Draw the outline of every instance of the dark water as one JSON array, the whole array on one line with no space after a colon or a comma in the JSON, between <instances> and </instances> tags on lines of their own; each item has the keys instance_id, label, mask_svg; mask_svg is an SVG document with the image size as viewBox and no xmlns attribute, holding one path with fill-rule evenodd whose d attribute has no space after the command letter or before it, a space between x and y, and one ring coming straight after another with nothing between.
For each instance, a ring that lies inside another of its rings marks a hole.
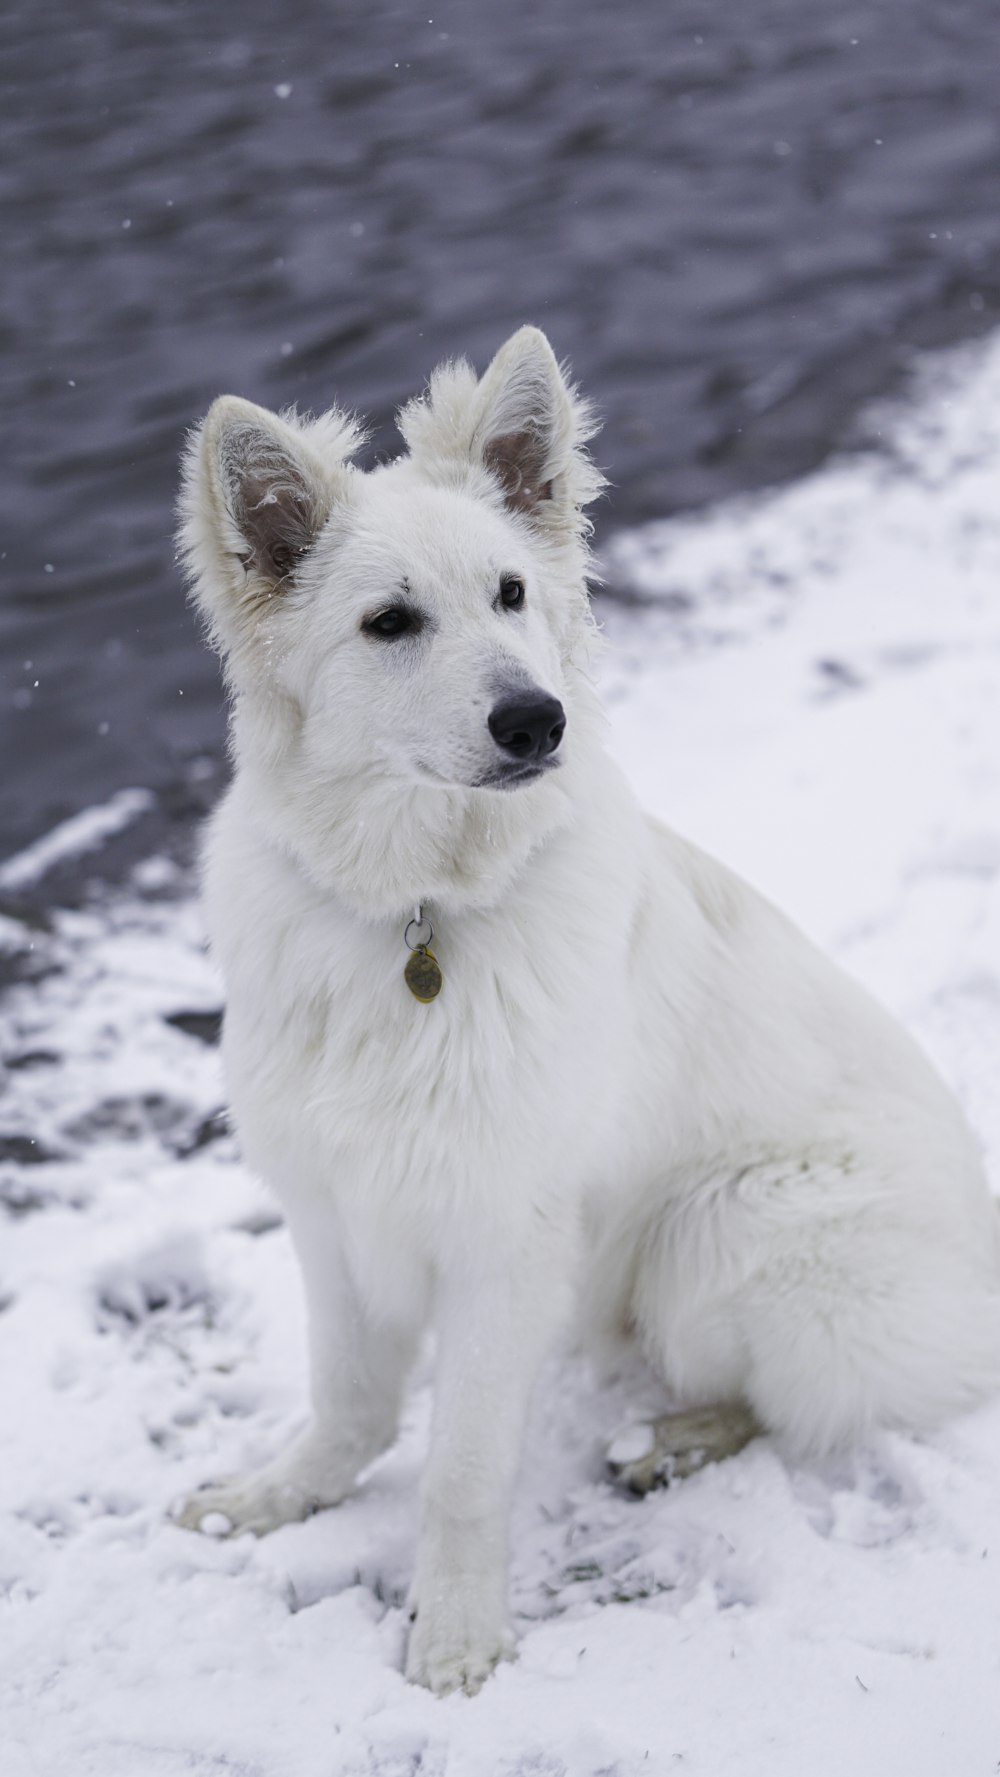
<instances>
[{"instance_id":1,"label":"dark water","mask_svg":"<svg viewBox=\"0 0 1000 1777\"><path fill-rule=\"evenodd\" d=\"M183 811L200 756L218 759L222 735L216 674L182 602L170 541L176 457L185 427L226 388L272 405L322 406L335 396L376 420L378 449L392 448L391 415L439 356L464 351L480 364L523 319L543 324L607 416L599 454L617 486L603 523L622 524L799 472L841 439L860 400L891 382L913 348L994 324L1000 303L1000 14L994 0L745 0L729 6L684 0L599 5L590 0L442 0L396 7L373 0L134 0L8 0L2 24L4 499L0 600L0 855L124 783L155 784Z\"/></svg>"}]
</instances>

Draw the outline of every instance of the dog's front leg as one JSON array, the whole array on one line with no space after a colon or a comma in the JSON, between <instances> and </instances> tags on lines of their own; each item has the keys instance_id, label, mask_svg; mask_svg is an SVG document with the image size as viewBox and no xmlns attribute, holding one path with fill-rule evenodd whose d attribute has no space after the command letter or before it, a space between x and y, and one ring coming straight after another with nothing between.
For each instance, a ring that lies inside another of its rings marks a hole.
<instances>
[{"instance_id":1,"label":"dog's front leg","mask_svg":"<svg viewBox=\"0 0 1000 1777\"><path fill-rule=\"evenodd\" d=\"M472 1695L513 1644L507 1618L507 1548L510 1495L518 1461L528 1397L562 1297L553 1268L519 1252L504 1265L495 1257L488 1271L478 1266L444 1279L439 1301L437 1374L430 1452L425 1475L421 1533L410 1600L412 1624L406 1676L440 1694L461 1688Z\"/></svg>"},{"instance_id":2,"label":"dog's front leg","mask_svg":"<svg viewBox=\"0 0 1000 1777\"><path fill-rule=\"evenodd\" d=\"M361 1469L390 1444L396 1432L403 1383L418 1342L419 1330L411 1314L376 1319L362 1298L345 1259L338 1219L330 1203L285 1191L286 1216L306 1288L312 1410L310 1422L294 1441L266 1465L252 1473L199 1488L179 1507L178 1522L194 1530L214 1514L227 1521L231 1533L262 1534L340 1502L351 1489Z\"/></svg>"}]
</instances>

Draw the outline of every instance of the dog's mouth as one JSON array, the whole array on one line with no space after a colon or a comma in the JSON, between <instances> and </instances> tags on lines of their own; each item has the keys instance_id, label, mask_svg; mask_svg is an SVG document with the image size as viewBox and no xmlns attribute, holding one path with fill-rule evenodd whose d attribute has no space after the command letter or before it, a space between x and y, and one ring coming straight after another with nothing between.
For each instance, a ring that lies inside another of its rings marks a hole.
<instances>
[{"instance_id":1,"label":"dog's mouth","mask_svg":"<svg viewBox=\"0 0 1000 1777\"><path fill-rule=\"evenodd\" d=\"M542 760L501 762L474 780L446 777L422 760L415 761L416 771L420 780L427 784L445 788L463 787L467 788L512 791L533 784L561 765L562 759L551 757Z\"/></svg>"},{"instance_id":2,"label":"dog's mouth","mask_svg":"<svg viewBox=\"0 0 1000 1777\"><path fill-rule=\"evenodd\" d=\"M535 783L550 772L560 767L561 760L551 757L539 761L503 763L478 779L472 787L510 791Z\"/></svg>"}]
</instances>

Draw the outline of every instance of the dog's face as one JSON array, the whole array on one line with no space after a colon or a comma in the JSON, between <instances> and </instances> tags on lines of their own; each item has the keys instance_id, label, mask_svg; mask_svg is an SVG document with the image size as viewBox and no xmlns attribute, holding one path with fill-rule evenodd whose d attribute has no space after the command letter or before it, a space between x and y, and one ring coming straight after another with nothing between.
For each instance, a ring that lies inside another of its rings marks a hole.
<instances>
[{"instance_id":1,"label":"dog's face","mask_svg":"<svg viewBox=\"0 0 1000 1777\"><path fill-rule=\"evenodd\" d=\"M566 671L586 621L582 506L601 483L580 447L587 434L586 411L568 388L541 333L525 328L505 346L480 382L465 365L446 367L399 419L409 454L366 475L347 461L359 440L352 423L333 413L313 422L275 415L228 396L215 403L189 454L183 502L183 539L197 594L240 700L283 733L270 739L274 754L295 754L296 770L318 787L349 777L493 792L522 791L557 769L573 735Z\"/></svg>"},{"instance_id":2,"label":"dog's face","mask_svg":"<svg viewBox=\"0 0 1000 1777\"><path fill-rule=\"evenodd\" d=\"M462 491L427 486L404 465L361 478L349 508L324 532L303 575L287 649L275 668L303 711L303 745L317 767L343 768L407 778L431 785L500 790L524 787L558 766L566 722L564 668L560 647L560 603L550 587L547 561L527 526Z\"/></svg>"}]
</instances>

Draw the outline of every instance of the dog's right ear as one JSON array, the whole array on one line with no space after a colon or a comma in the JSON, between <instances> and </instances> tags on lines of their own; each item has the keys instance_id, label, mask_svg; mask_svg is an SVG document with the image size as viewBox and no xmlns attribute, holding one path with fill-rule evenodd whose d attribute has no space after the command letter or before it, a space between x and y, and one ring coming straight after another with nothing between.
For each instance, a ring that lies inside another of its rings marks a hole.
<instances>
[{"instance_id":1,"label":"dog's right ear","mask_svg":"<svg viewBox=\"0 0 1000 1777\"><path fill-rule=\"evenodd\" d=\"M184 460L180 501L180 546L195 600L207 621L212 639L236 678L261 655L269 623L294 589L309 552L337 504L349 502L353 474L347 460L363 440L355 422L333 411L316 419L301 419L292 412L279 416L240 398L220 397L191 438Z\"/></svg>"}]
</instances>

